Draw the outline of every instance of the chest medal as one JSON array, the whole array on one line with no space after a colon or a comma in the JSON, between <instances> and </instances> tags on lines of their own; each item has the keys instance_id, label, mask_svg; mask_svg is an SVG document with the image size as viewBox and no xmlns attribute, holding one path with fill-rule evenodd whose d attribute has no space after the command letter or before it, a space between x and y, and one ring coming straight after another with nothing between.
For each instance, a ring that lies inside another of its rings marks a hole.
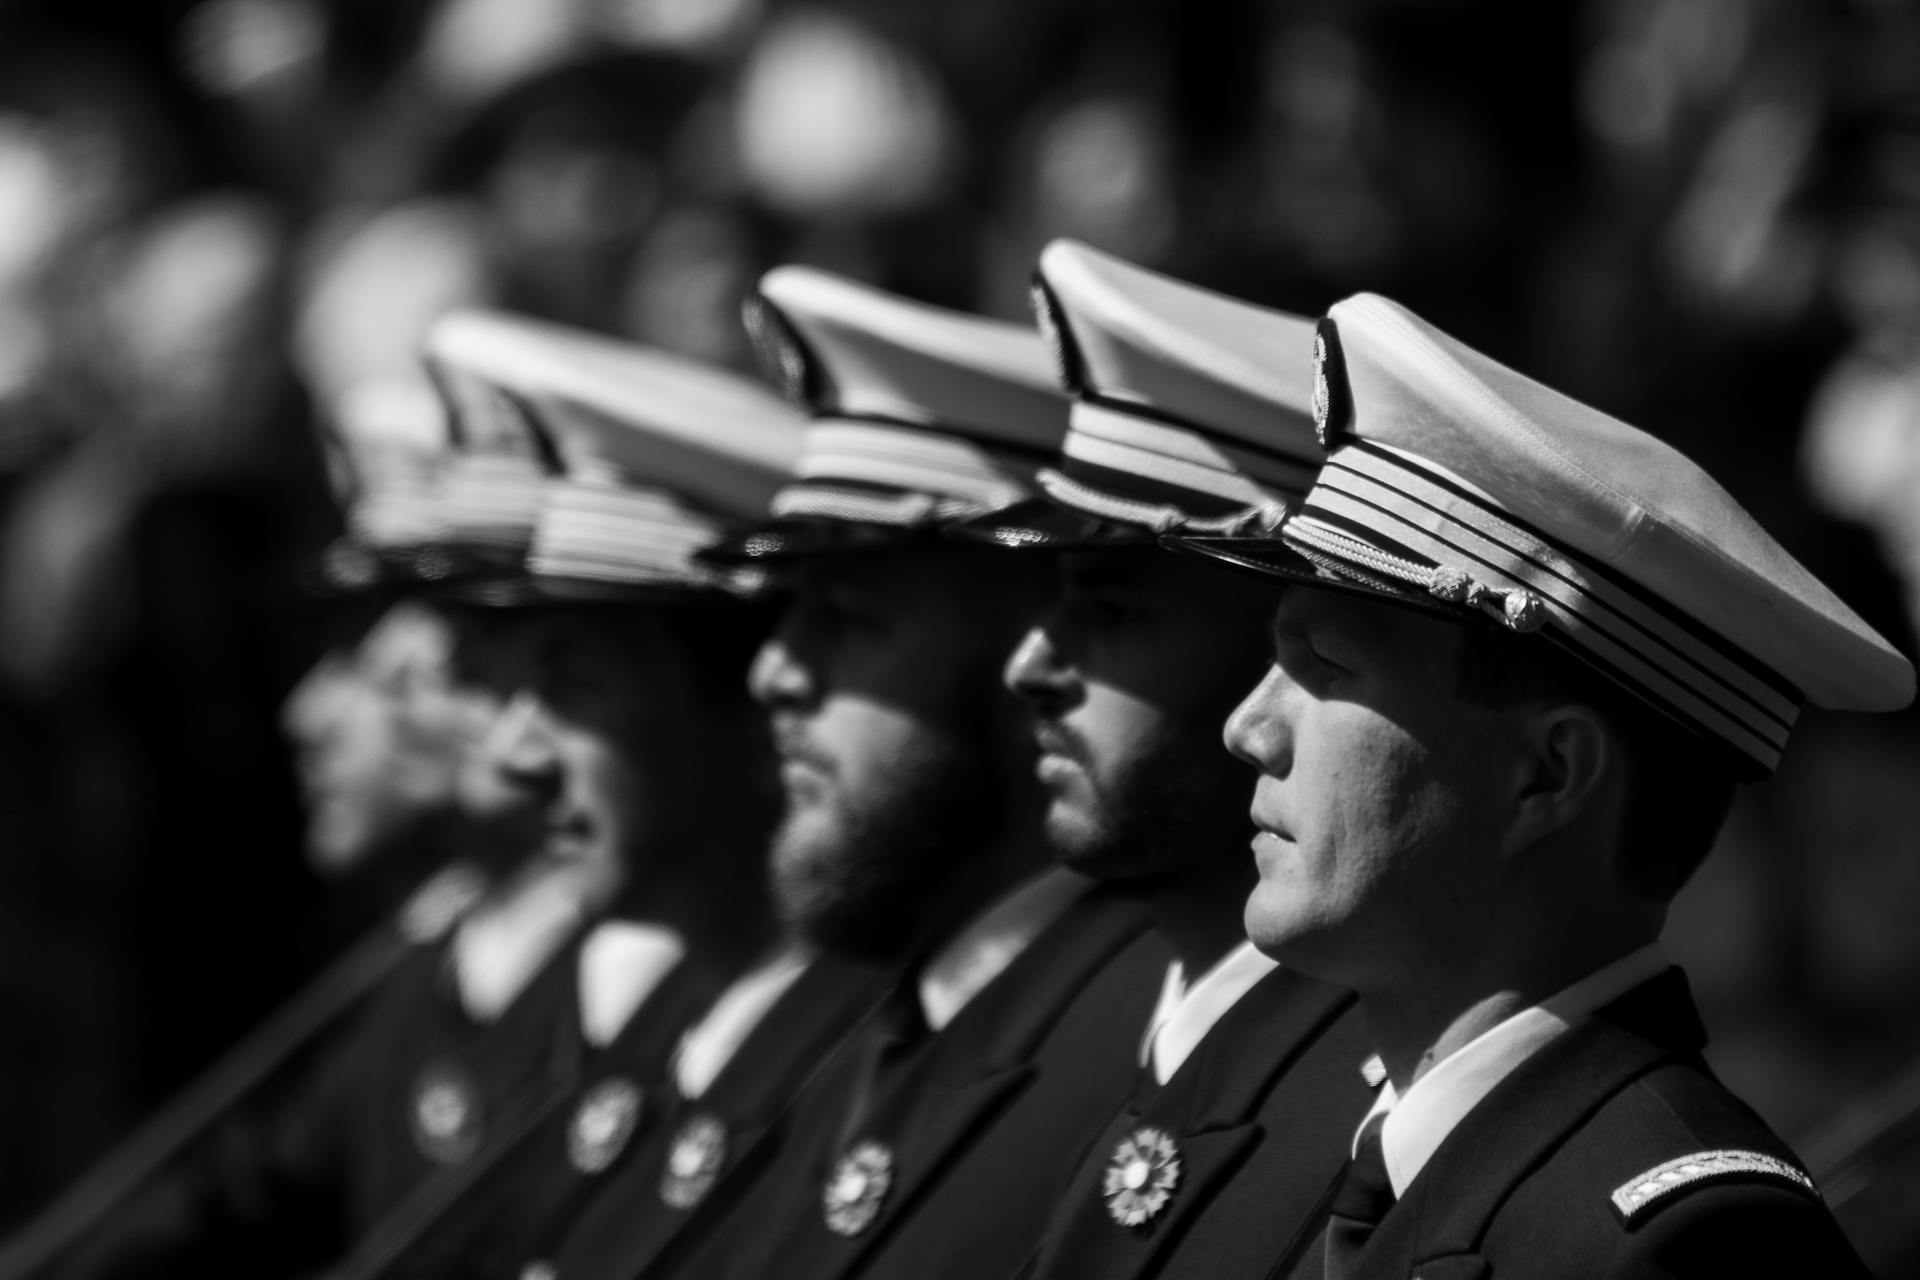
<instances>
[{"instance_id":1,"label":"chest medal","mask_svg":"<svg viewBox=\"0 0 1920 1280\"><path fill-rule=\"evenodd\" d=\"M825 1183L823 1201L825 1223L830 1230L841 1236L852 1237L864 1231L877 1217L893 1180L895 1159L886 1144L869 1140L857 1144L840 1158Z\"/></svg>"},{"instance_id":2,"label":"chest medal","mask_svg":"<svg viewBox=\"0 0 1920 1280\"><path fill-rule=\"evenodd\" d=\"M684 1122L674 1137L663 1171L659 1192L662 1201L670 1207L681 1210L690 1209L703 1199L717 1180L724 1166L727 1154L727 1132L723 1122L710 1114L701 1113L692 1116Z\"/></svg>"},{"instance_id":3,"label":"chest medal","mask_svg":"<svg viewBox=\"0 0 1920 1280\"><path fill-rule=\"evenodd\" d=\"M469 1157L480 1144L483 1109L478 1088L470 1074L455 1064L440 1062L427 1066L415 1081L408 1111L410 1127L416 1150L436 1164L455 1164Z\"/></svg>"},{"instance_id":4,"label":"chest medal","mask_svg":"<svg viewBox=\"0 0 1920 1280\"><path fill-rule=\"evenodd\" d=\"M1170 1200L1181 1176L1181 1160L1177 1145L1168 1133L1152 1126L1140 1126L1115 1146L1105 1171L1102 1188L1109 1216L1123 1227L1138 1227L1156 1217Z\"/></svg>"},{"instance_id":5,"label":"chest medal","mask_svg":"<svg viewBox=\"0 0 1920 1280\"><path fill-rule=\"evenodd\" d=\"M615 1077L597 1083L582 1095L568 1128L567 1149L570 1162L579 1173L594 1175L604 1172L619 1156L637 1128L643 1110L643 1095L639 1087L627 1079Z\"/></svg>"}]
</instances>

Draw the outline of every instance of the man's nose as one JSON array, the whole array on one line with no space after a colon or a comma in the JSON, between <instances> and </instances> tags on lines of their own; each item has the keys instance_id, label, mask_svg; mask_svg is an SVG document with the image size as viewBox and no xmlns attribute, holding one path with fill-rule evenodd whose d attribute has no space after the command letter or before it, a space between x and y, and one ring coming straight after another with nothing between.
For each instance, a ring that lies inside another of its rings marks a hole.
<instances>
[{"instance_id":1,"label":"man's nose","mask_svg":"<svg viewBox=\"0 0 1920 1280\"><path fill-rule=\"evenodd\" d=\"M495 771L525 788L550 788L559 774L559 752L550 714L541 699L530 690L520 690L509 699L483 740L480 750L482 756Z\"/></svg>"},{"instance_id":2,"label":"man's nose","mask_svg":"<svg viewBox=\"0 0 1920 1280\"><path fill-rule=\"evenodd\" d=\"M802 660L783 629L768 638L759 649L749 670L748 685L750 693L761 706L768 709L806 705L817 695L817 684L807 664Z\"/></svg>"},{"instance_id":3,"label":"man's nose","mask_svg":"<svg viewBox=\"0 0 1920 1280\"><path fill-rule=\"evenodd\" d=\"M1248 693L1229 715L1223 728L1223 744L1232 755L1268 775L1283 776L1291 765L1291 735L1282 716L1288 683L1286 677L1277 667L1271 667L1256 687Z\"/></svg>"},{"instance_id":4,"label":"man's nose","mask_svg":"<svg viewBox=\"0 0 1920 1280\"><path fill-rule=\"evenodd\" d=\"M1056 713L1077 702L1083 691L1082 681L1076 668L1062 660L1058 645L1049 629L1043 624L1031 628L1007 660L1003 672L1003 682L1008 689L1041 713Z\"/></svg>"},{"instance_id":5,"label":"man's nose","mask_svg":"<svg viewBox=\"0 0 1920 1280\"><path fill-rule=\"evenodd\" d=\"M346 659L339 652L329 652L321 657L305 674L290 693L282 707L281 726L283 733L298 747L311 745L326 734L345 696L350 672Z\"/></svg>"}]
</instances>

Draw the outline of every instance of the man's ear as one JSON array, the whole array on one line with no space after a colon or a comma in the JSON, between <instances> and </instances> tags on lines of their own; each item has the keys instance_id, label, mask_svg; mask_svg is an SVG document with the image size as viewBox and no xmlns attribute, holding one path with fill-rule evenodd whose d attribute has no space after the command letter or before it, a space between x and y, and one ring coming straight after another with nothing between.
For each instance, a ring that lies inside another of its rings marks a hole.
<instances>
[{"instance_id":1,"label":"man's ear","mask_svg":"<svg viewBox=\"0 0 1920 1280\"><path fill-rule=\"evenodd\" d=\"M1515 856L1577 821L1599 819L1598 801L1615 782L1619 764L1619 741L1598 714L1582 704L1572 703L1543 708L1527 714L1521 724L1517 751L1515 783L1502 850L1504 856Z\"/></svg>"}]
</instances>

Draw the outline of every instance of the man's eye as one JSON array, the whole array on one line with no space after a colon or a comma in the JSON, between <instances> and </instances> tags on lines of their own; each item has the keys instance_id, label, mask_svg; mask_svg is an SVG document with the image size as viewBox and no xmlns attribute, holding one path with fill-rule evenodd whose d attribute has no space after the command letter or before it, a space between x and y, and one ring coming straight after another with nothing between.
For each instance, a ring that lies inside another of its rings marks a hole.
<instances>
[{"instance_id":1,"label":"man's eye","mask_svg":"<svg viewBox=\"0 0 1920 1280\"><path fill-rule=\"evenodd\" d=\"M1297 670L1315 672L1325 675L1343 672L1347 669L1338 661L1328 656L1325 651L1317 647L1305 633L1276 628L1273 633L1275 661L1284 669L1293 672Z\"/></svg>"},{"instance_id":2,"label":"man's eye","mask_svg":"<svg viewBox=\"0 0 1920 1280\"><path fill-rule=\"evenodd\" d=\"M884 620L884 614L874 602L864 597L849 595L832 595L823 600L824 612L829 621L839 626L869 628L879 626Z\"/></svg>"},{"instance_id":3,"label":"man's eye","mask_svg":"<svg viewBox=\"0 0 1920 1280\"><path fill-rule=\"evenodd\" d=\"M1089 592L1069 593L1067 604L1069 613L1090 629L1109 630L1123 628L1139 621L1146 611L1138 605L1122 598Z\"/></svg>"}]
</instances>

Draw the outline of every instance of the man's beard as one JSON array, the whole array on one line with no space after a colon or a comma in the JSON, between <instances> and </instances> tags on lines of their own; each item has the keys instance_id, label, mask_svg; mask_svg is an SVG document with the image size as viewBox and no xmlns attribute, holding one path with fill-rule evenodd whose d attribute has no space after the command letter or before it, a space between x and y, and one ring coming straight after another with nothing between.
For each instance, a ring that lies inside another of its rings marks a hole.
<instances>
[{"instance_id":1,"label":"man's beard","mask_svg":"<svg viewBox=\"0 0 1920 1280\"><path fill-rule=\"evenodd\" d=\"M1251 790L1245 771L1226 767L1217 742L1210 735L1135 763L1118 782L1096 784L1092 802L1063 812L1049 808L1045 825L1048 844L1055 859L1066 867L1096 880L1142 883L1211 873L1229 861L1251 862L1245 843L1250 828L1245 815Z\"/></svg>"},{"instance_id":2,"label":"man's beard","mask_svg":"<svg viewBox=\"0 0 1920 1280\"><path fill-rule=\"evenodd\" d=\"M886 760L869 789L855 793L839 785L798 813L790 809L773 842L772 870L776 900L783 920L823 950L854 960L876 962L899 960L924 939L931 921L949 902L951 894L1003 833L1009 798L996 771L959 742L943 738Z\"/></svg>"}]
</instances>

